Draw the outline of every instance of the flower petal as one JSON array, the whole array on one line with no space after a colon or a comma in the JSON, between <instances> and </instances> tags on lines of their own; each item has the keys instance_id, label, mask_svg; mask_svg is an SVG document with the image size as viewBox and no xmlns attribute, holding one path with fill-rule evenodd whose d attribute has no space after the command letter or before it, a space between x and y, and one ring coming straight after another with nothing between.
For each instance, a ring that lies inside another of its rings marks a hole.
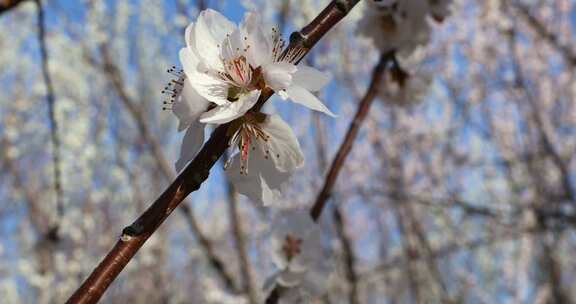
<instances>
[{"instance_id":1,"label":"flower petal","mask_svg":"<svg viewBox=\"0 0 576 304\"><path fill-rule=\"evenodd\" d=\"M279 284L286 287L294 287L299 285L304 278L304 274L300 272L294 272L287 270L281 272L277 279L278 284Z\"/></svg>"},{"instance_id":2,"label":"flower petal","mask_svg":"<svg viewBox=\"0 0 576 304\"><path fill-rule=\"evenodd\" d=\"M222 44L227 35L232 33L237 28L234 24L217 11L210 9L202 11L197 19L194 38L195 38L194 45L203 62L214 70L223 71L223 64L220 58L219 45Z\"/></svg>"},{"instance_id":3,"label":"flower petal","mask_svg":"<svg viewBox=\"0 0 576 304\"><path fill-rule=\"evenodd\" d=\"M290 126L277 115L269 115L261 126L263 131L269 135L270 137L266 143L260 143L265 144L270 153L270 156L274 163L276 169L283 172L291 172L303 165L304 161L304 157L298 141Z\"/></svg>"},{"instance_id":4,"label":"flower petal","mask_svg":"<svg viewBox=\"0 0 576 304\"><path fill-rule=\"evenodd\" d=\"M201 122L205 123L224 124L244 115L247 111L255 105L260 95L260 91L254 90L247 94L241 96L238 101L230 102L226 101L226 104L218 106L215 108L203 114L200 119Z\"/></svg>"},{"instance_id":5,"label":"flower petal","mask_svg":"<svg viewBox=\"0 0 576 304\"><path fill-rule=\"evenodd\" d=\"M271 35L268 35L262 30L269 27L264 26L261 18L258 13L250 12L245 14L244 18L239 27L242 34L246 39L244 47L247 49L247 61L255 67L262 66L273 61L272 53L273 44Z\"/></svg>"},{"instance_id":6,"label":"flower petal","mask_svg":"<svg viewBox=\"0 0 576 304\"><path fill-rule=\"evenodd\" d=\"M317 92L329 82L332 76L328 73L322 72L314 68L307 66L298 66L296 71L293 76L293 81L294 85L303 87L309 91L313 92Z\"/></svg>"},{"instance_id":7,"label":"flower petal","mask_svg":"<svg viewBox=\"0 0 576 304\"><path fill-rule=\"evenodd\" d=\"M275 170L274 164L270 160L265 158L261 151L257 149L249 153L249 167L247 175L241 174L241 167L240 154L235 155L226 171L227 176L237 192L248 197L251 200L264 206L272 205L279 198L281 185L288 180L291 174L282 172Z\"/></svg>"},{"instance_id":8,"label":"flower petal","mask_svg":"<svg viewBox=\"0 0 576 304\"><path fill-rule=\"evenodd\" d=\"M179 120L178 132L179 132L187 128L192 123L198 120L201 114L207 110L209 103L206 99L199 95L192 87L188 80L189 79L184 79L184 84L180 96L176 99L172 105L172 111Z\"/></svg>"},{"instance_id":9,"label":"flower petal","mask_svg":"<svg viewBox=\"0 0 576 304\"><path fill-rule=\"evenodd\" d=\"M218 77L202 72L198 70L199 60L190 48L182 48L179 53L181 63L188 79L193 88L203 97L209 101L220 105L228 103L227 96L228 88L228 84Z\"/></svg>"},{"instance_id":10,"label":"flower petal","mask_svg":"<svg viewBox=\"0 0 576 304\"><path fill-rule=\"evenodd\" d=\"M202 146L204 142L204 124L197 122L193 122L188 128L184 136L181 148L180 157L175 164L176 171L178 172L182 170L188 162L194 158Z\"/></svg>"},{"instance_id":11,"label":"flower petal","mask_svg":"<svg viewBox=\"0 0 576 304\"><path fill-rule=\"evenodd\" d=\"M297 67L291 63L285 62L276 62L278 63L273 63L263 66L263 74L266 84L271 88L276 91L280 90L285 89L291 85L293 77L292 74L297 71Z\"/></svg>"},{"instance_id":12,"label":"flower petal","mask_svg":"<svg viewBox=\"0 0 576 304\"><path fill-rule=\"evenodd\" d=\"M306 271L317 263L318 259L322 259L321 236L321 232L319 227L312 219L308 211L304 209L290 209L281 211L277 214L272 225L273 229L271 239L272 253L272 258L276 267L295 273L301 273ZM288 260L285 254L284 247L286 240L288 236L301 241L299 254Z\"/></svg>"},{"instance_id":13,"label":"flower petal","mask_svg":"<svg viewBox=\"0 0 576 304\"><path fill-rule=\"evenodd\" d=\"M286 94L291 98L293 102L303 105L313 110L319 111L336 118L336 115L329 110L318 98L303 87L293 85L286 89Z\"/></svg>"}]
</instances>

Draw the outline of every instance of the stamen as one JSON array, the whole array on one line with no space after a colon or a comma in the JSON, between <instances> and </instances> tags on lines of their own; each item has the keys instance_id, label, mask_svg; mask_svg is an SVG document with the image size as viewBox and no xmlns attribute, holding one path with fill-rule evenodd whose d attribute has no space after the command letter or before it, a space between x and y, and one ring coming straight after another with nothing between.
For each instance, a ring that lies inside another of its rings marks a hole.
<instances>
[{"instance_id":1,"label":"stamen","mask_svg":"<svg viewBox=\"0 0 576 304\"><path fill-rule=\"evenodd\" d=\"M163 101L163 105L162 110L172 110L172 105L180 94L184 86L184 83L186 76L182 69L178 69L174 66L170 67L172 68L167 69L167 72L177 78L175 79L171 79L163 89L160 94L167 95L168 99Z\"/></svg>"}]
</instances>

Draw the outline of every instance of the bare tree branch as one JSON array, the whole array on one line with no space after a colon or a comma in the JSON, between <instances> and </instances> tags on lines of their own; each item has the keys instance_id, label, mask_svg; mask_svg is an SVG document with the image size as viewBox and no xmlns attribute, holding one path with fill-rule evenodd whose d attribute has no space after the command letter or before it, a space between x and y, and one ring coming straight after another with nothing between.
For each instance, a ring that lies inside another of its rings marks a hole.
<instances>
[{"instance_id":1,"label":"bare tree branch","mask_svg":"<svg viewBox=\"0 0 576 304\"><path fill-rule=\"evenodd\" d=\"M45 18L43 6L41 0L34 0L37 7L38 37L40 51L42 72L46 91L46 98L48 106L48 114L50 125L50 132L52 147L53 179L56 202L56 209L58 217L57 222L53 224L53 231L57 236L59 223L59 218L63 216L64 211L63 192L61 177L61 143L60 143L58 122L56 118L55 109L55 94L51 76L49 70L49 59L45 36L46 29L45 24Z\"/></svg>"},{"instance_id":2,"label":"bare tree branch","mask_svg":"<svg viewBox=\"0 0 576 304\"><path fill-rule=\"evenodd\" d=\"M356 113L350 125L343 141L334 159L331 164L330 169L325 179L323 187L317 196L316 200L310 213L313 219L317 222L325 205L331 194L334 185L340 171L343 166L346 159L352 148L359 131L360 127L367 115L373 100L375 99L380 85L382 81L383 73L386 65L393 56L393 52L381 55L379 62L373 69L372 76L369 87L360 102Z\"/></svg>"}]
</instances>

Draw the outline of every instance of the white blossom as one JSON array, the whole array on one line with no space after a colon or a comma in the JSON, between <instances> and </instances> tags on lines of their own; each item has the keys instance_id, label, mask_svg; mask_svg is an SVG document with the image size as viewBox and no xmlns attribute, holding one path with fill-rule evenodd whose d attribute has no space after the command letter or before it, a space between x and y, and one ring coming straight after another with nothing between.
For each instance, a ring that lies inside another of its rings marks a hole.
<instances>
[{"instance_id":1,"label":"white blossom","mask_svg":"<svg viewBox=\"0 0 576 304\"><path fill-rule=\"evenodd\" d=\"M272 224L271 247L273 261L278 271L269 277L265 285L265 289L268 289L276 283L288 288L297 295L301 296L302 293L309 295L316 296L322 293L325 288L330 269L323 254L321 244L321 234L319 226L313 221L307 210L297 209L291 209L280 212Z\"/></svg>"},{"instance_id":2,"label":"white blossom","mask_svg":"<svg viewBox=\"0 0 576 304\"><path fill-rule=\"evenodd\" d=\"M280 96L329 115L335 116L312 92L318 92L329 80L330 76L310 67L293 65L304 55L304 50L296 48L284 53L284 42L275 28L271 27L269 33L257 13L247 13L238 27L216 11L209 9L201 12L195 23L188 25L185 35L186 45L179 53L184 70L170 88L174 99L172 109L179 120L179 131L187 128L176 169L180 170L196 155L204 140L204 123L222 124L232 122L228 131L231 147L238 147L239 153L227 162L228 176L238 191L255 201L267 205L278 198L281 185L289 178L292 172L303 164L303 155L297 140L291 129L279 116L248 112L256 103L262 90L267 87L278 92Z\"/></svg>"},{"instance_id":3,"label":"white blossom","mask_svg":"<svg viewBox=\"0 0 576 304\"><path fill-rule=\"evenodd\" d=\"M421 102L426 95L432 82L432 75L425 71L417 71L413 73L408 73L397 69L387 70L383 78L382 83L379 89L379 95L383 102L389 105L404 107L411 107Z\"/></svg>"},{"instance_id":4,"label":"white blossom","mask_svg":"<svg viewBox=\"0 0 576 304\"><path fill-rule=\"evenodd\" d=\"M287 53L283 53L284 43L276 29L271 26L269 34L257 13L247 13L238 27L218 12L209 9L201 12L195 23L190 24L186 29L185 38L187 46L180 51L180 59L190 83L200 95L217 106L200 116L200 121L206 123L227 123L241 116L254 106L260 95L261 90L268 87L280 92L283 98L289 97L296 102L318 111L333 115L318 98L311 93L320 90L329 80L328 75L309 67L297 67L293 64L305 53L302 49L295 49Z\"/></svg>"},{"instance_id":5,"label":"white blossom","mask_svg":"<svg viewBox=\"0 0 576 304\"><path fill-rule=\"evenodd\" d=\"M233 134L231 145L237 145L240 151L233 158L228 161L226 168L227 175L238 192L263 205L267 206L278 199L281 187L289 178L294 170L301 167L304 161L303 154L297 139L289 125L277 115L268 115L261 113L248 113L240 120L231 126Z\"/></svg>"},{"instance_id":6,"label":"white blossom","mask_svg":"<svg viewBox=\"0 0 576 304\"><path fill-rule=\"evenodd\" d=\"M179 120L178 131L186 130L181 147L180 157L175 165L177 171L181 171L184 167L197 153L204 142L204 132L205 124L199 121L200 116L208 109L209 102L198 94L192 87L184 75L181 75L179 79L172 83L176 90L179 90L179 94L176 95L172 104L172 111Z\"/></svg>"},{"instance_id":7,"label":"white blossom","mask_svg":"<svg viewBox=\"0 0 576 304\"><path fill-rule=\"evenodd\" d=\"M386 1L382 4L377 1L368 1L366 6L364 18L358 24L357 32L361 35L371 39L375 46L383 53L394 51L399 54L410 54L419 46L427 44L430 40L431 28L426 16L428 12L428 5L426 1L418 0L406 0L404 1Z\"/></svg>"}]
</instances>

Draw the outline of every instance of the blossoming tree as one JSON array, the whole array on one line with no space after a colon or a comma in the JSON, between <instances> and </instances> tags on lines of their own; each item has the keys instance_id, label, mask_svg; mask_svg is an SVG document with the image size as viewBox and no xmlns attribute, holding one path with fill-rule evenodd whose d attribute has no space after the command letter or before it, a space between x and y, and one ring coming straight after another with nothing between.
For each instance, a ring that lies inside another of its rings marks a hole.
<instances>
[{"instance_id":1,"label":"blossoming tree","mask_svg":"<svg viewBox=\"0 0 576 304\"><path fill-rule=\"evenodd\" d=\"M0 109L0 234L0 295L5 303L95 303L259 303L508 302L567 303L575 296L570 284L575 264L571 256L576 215L574 207L574 63L574 6L571 2L407 0L319 1L314 0L282 1L85 1L74 3L55 1L8 1L0 6L0 70L2 105Z\"/></svg>"}]
</instances>

